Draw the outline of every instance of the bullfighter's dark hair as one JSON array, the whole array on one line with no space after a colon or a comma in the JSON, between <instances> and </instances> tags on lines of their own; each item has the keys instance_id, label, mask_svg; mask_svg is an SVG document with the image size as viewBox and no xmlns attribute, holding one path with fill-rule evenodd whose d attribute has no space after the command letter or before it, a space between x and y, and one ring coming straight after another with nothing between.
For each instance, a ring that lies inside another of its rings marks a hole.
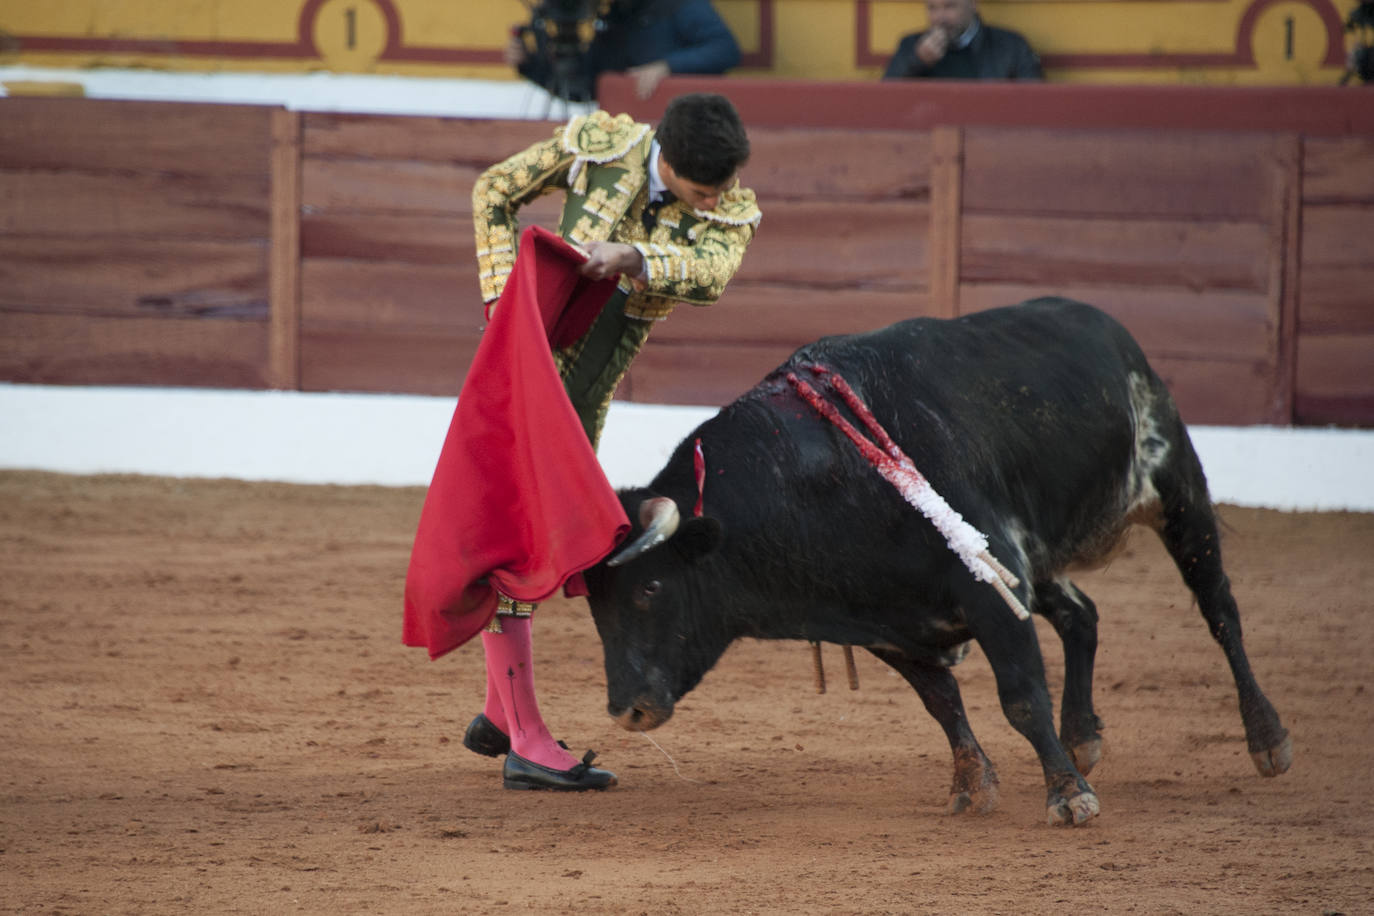
<instances>
[{"instance_id":1,"label":"bullfighter's dark hair","mask_svg":"<svg viewBox=\"0 0 1374 916\"><path fill-rule=\"evenodd\" d=\"M675 97L668 105L655 133L663 156L675 172L689 181L710 186L719 186L729 180L750 156L749 140L736 109L728 99L718 94L694 93Z\"/></svg>"}]
</instances>

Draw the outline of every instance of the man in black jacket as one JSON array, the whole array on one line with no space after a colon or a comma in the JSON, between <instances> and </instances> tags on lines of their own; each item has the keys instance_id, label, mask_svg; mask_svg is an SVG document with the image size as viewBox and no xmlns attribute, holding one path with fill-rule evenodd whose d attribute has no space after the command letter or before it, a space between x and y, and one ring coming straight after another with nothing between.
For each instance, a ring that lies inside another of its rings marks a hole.
<instances>
[{"instance_id":1,"label":"man in black jacket","mask_svg":"<svg viewBox=\"0 0 1374 916\"><path fill-rule=\"evenodd\" d=\"M930 26L926 31L903 36L884 74L884 79L915 78L1040 80L1043 76L1038 58L1023 37L1016 32L985 25L977 14L977 0L926 0Z\"/></svg>"},{"instance_id":2,"label":"man in black jacket","mask_svg":"<svg viewBox=\"0 0 1374 916\"><path fill-rule=\"evenodd\" d=\"M594 36L585 48L580 47L575 29L571 41L555 49L531 28L517 28L505 51L505 60L524 77L540 85L554 95L573 101L594 100L597 78L604 72L627 72L633 79L638 98L649 98L662 80L671 74L720 75L739 64L741 53L736 39L708 0L564 0L542 6L584 10L595 15Z\"/></svg>"}]
</instances>

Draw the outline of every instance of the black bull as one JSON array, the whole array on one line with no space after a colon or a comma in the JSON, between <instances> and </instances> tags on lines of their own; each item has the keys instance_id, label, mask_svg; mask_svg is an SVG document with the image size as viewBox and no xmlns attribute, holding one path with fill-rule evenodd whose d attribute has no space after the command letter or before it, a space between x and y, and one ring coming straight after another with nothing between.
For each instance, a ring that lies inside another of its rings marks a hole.
<instances>
[{"instance_id":1,"label":"black bull","mask_svg":"<svg viewBox=\"0 0 1374 916\"><path fill-rule=\"evenodd\" d=\"M1068 579L1068 571L1101 565L1131 524L1144 524L1160 535L1231 667L1250 752L1261 774L1275 776L1290 767L1292 743L1248 667L1236 603L1222 565L1217 525L1202 468L1168 391L1126 330L1098 309L1061 299L1044 299L949 320L913 319L870 333L825 338L808 346L685 439L650 486L620 492L635 529L629 547L587 573L591 609L604 648L610 714L629 730L660 726L733 641L742 637L823 641L864 647L905 677L946 733L955 757L950 810L988 810L995 804L997 776L969 727L952 667L975 639L992 665L1004 716L1032 745L1044 768L1050 823L1082 823L1098 813L1098 800L1084 778L1101 754L1101 740L1091 695L1098 620L1095 604ZM1014 592L1024 606L1048 619L1064 645L1065 673L1059 734L1033 624L1018 618L992 585L976 580L939 534L841 433L794 392L785 377L817 364L843 377L940 495L989 541L990 550L1021 582ZM694 442L699 439L705 458L703 514L695 518Z\"/></svg>"}]
</instances>

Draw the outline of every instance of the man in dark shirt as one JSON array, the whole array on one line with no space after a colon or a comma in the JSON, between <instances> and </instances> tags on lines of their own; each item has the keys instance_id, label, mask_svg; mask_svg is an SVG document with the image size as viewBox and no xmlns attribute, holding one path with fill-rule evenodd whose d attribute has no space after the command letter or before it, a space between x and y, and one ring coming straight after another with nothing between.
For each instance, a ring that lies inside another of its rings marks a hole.
<instances>
[{"instance_id":1,"label":"man in dark shirt","mask_svg":"<svg viewBox=\"0 0 1374 916\"><path fill-rule=\"evenodd\" d=\"M610 0L595 23L594 36L579 60L562 62L568 66L564 73L556 73L558 62L543 57L528 45L523 35L512 37L504 57L521 75L556 94L576 102L594 99L596 79L603 72L625 72L633 78L638 97L648 98L662 80L671 74L721 75L738 64L741 56L738 43L709 0Z\"/></svg>"},{"instance_id":2,"label":"man in dark shirt","mask_svg":"<svg viewBox=\"0 0 1374 916\"><path fill-rule=\"evenodd\" d=\"M926 0L930 26L926 31L903 36L884 74L884 79L917 78L1041 80L1043 76L1038 58L1023 37L1016 32L985 25L977 14L977 0Z\"/></svg>"}]
</instances>

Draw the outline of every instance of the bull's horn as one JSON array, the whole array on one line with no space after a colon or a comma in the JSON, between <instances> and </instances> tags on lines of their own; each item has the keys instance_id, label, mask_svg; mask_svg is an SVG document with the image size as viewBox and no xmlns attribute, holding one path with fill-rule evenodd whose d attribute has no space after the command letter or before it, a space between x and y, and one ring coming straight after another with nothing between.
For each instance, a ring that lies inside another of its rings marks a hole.
<instances>
[{"instance_id":1,"label":"bull's horn","mask_svg":"<svg viewBox=\"0 0 1374 916\"><path fill-rule=\"evenodd\" d=\"M680 521L680 515L677 505L672 499L665 497L655 497L641 502L639 510L639 519L645 530L640 536L607 561L607 565L613 567L621 565L640 556L669 538L675 533Z\"/></svg>"}]
</instances>

